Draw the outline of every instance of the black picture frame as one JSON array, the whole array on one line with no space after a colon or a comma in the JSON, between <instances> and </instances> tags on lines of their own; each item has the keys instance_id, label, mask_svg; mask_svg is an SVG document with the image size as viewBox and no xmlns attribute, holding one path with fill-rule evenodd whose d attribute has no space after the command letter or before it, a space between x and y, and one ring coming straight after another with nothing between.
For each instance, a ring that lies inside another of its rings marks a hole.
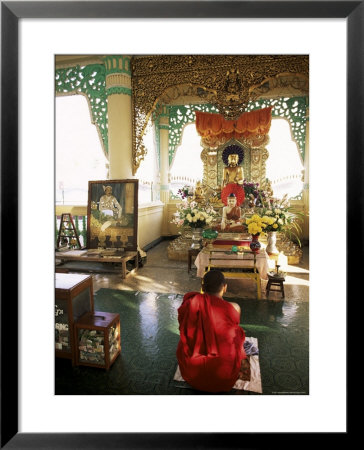
<instances>
[{"instance_id":1,"label":"black picture frame","mask_svg":"<svg viewBox=\"0 0 364 450\"><path fill-rule=\"evenodd\" d=\"M184 2L142 1L88 2L6 1L1 3L1 312L1 448L50 448L55 449L78 448L123 448L132 449L148 447L159 448L256 448L261 446L262 440L269 442L273 438L279 438L280 447L284 446L288 439L297 440L297 434L275 434L203 433L18 433L18 341L14 326L18 313L18 254L19 246L17 241L9 240L5 230L12 228L14 237L18 235L18 94L18 55L19 51L18 24L21 18L47 19L52 18L201 18L347 18L347 73L348 77L347 96L347 223L355 221L357 230L363 230L363 159L364 129L363 125L364 71L364 1L207 1ZM347 272L348 298L359 300L361 296L355 295L355 284L360 278L360 264L352 264ZM355 235L355 250L362 256L362 232ZM347 251L346 268L354 252L354 247L350 243L348 234L346 238ZM302 445L313 438L307 433L299 437ZM339 433L334 439L339 442L341 437L347 437L350 433ZM7 337L11 331L12 346L6 345ZM7 293L10 288L12 301L7 301ZM315 445L321 439L315 432Z\"/></svg>"}]
</instances>

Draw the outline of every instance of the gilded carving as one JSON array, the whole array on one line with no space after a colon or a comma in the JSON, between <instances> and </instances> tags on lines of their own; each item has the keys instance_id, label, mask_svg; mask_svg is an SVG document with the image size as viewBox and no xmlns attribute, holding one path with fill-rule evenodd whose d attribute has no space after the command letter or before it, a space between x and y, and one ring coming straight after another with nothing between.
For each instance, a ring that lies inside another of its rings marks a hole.
<instances>
[{"instance_id":1,"label":"gilded carving","mask_svg":"<svg viewBox=\"0 0 364 450\"><path fill-rule=\"evenodd\" d=\"M257 165L259 164L260 160L260 151L255 149L251 151L251 158L252 164Z\"/></svg>"},{"instance_id":2,"label":"gilded carving","mask_svg":"<svg viewBox=\"0 0 364 450\"><path fill-rule=\"evenodd\" d=\"M251 90L260 97L258 98L264 97L265 94L268 94L271 99L276 90L278 96L286 95L295 96L304 95L308 95L309 91L309 81L308 77L298 73L299 74L281 74L277 76L270 78L261 83L261 85L255 87Z\"/></svg>"},{"instance_id":3,"label":"gilded carving","mask_svg":"<svg viewBox=\"0 0 364 450\"><path fill-rule=\"evenodd\" d=\"M264 147L261 151L261 157L262 163L264 166L265 167L266 162L269 156L269 153L267 149L265 148Z\"/></svg>"},{"instance_id":4,"label":"gilded carving","mask_svg":"<svg viewBox=\"0 0 364 450\"><path fill-rule=\"evenodd\" d=\"M218 185L217 176L217 152L211 152L205 147L201 153L201 159L203 162L203 184L209 187L209 188L216 189Z\"/></svg>"},{"instance_id":5,"label":"gilded carving","mask_svg":"<svg viewBox=\"0 0 364 450\"><path fill-rule=\"evenodd\" d=\"M180 96L199 98L200 103L204 101L213 104L227 118L234 118L244 112L248 102L254 100L264 93L267 87L264 83L269 80L268 88L280 82L280 74L284 74L284 83L290 83L294 86L299 86L302 78L308 79L309 64L308 56L301 55L171 55L162 55L158 56L144 56L132 58L132 96L134 109L133 128L133 172L135 173L145 154L145 149L142 143L142 137L147 123L157 104L170 103L177 100Z\"/></svg>"},{"instance_id":6,"label":"gilded carving","mask_svg":"<svg viewBox=\"0 0 364 450\"><path fill-rule=\"evenodd\" d=\"M259 183L264 188L266 184L266 164L269 154L267 148L251 148L246 146L239 140L230 140L215 151L212 151L206 148L202 151L201 156L203 163L203 184L213 189L218 188L222 183L223 170L225 166L222 157L223 150L227 145L237 144L243 147L244 153L244 158L242 164L245 179L250 181Z\"/></svg>"}]
</instances>

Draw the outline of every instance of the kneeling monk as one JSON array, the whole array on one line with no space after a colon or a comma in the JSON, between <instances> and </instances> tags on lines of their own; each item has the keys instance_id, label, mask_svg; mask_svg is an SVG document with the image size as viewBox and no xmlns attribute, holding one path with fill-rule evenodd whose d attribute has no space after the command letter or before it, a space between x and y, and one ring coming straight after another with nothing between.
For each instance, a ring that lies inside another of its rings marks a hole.
<instances>
[{"instance_id":1,"label":"kneeling monk","mask_svg":"<svg viewBox=\"0 0 364 450\"><path fill-rule=\"evenodd\" d=\"M231 390L238 377L242 361L246 356L243 345L245 338L244 330L239 326L240 318L240 308L238 304L225 301L222 297L226 291L227 287L223 273L217 270L207 272L203 279L202 285L204 293L192 292L186 294L178 311L180 338L177 349L177 357L182 377L188 383L195 389L210 392L226 392Z\"/></svg>"}]
</instances>

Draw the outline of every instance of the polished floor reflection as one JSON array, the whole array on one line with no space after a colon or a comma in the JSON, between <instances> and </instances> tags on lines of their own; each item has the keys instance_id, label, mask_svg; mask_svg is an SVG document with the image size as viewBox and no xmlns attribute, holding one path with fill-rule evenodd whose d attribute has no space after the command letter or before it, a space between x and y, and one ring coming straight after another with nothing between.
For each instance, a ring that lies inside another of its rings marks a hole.
<instances>
[{"instance_id":1,"label":"polished floor reflection","mask_svg":"<svg viewBox=\"0 0 364 450\"><path fill-rule=\"evenodd\" d=\"M196 268L193 264L190 273L187 272L187 262L183 261L168 260L167 251L168 241L162 241L161 243L147 252L146 264L134 275L122 280L118 274L102 273L94 275L94 286L95 290L104 287L120 289L134 290L144 292L176 293L183 294L188 291L199 290L201 280L196 275ZM287 267L287 275L285 283L285 300L289 301L293 300L308 301L309 291L309 261L308 248L304 246L302 262L298 265L291 265ZM228 288L227 297L256 298L256 286L252 280L228 280ZM268 298L272 300L280 300L282 294L271 292ZM266 281L262 280L262 299L267 298L265 294Z\"/></svg>"},{"instance_id":2,"label":"polished floor reflection","mask_svg":"<svg viewBox=\"0 0 364 450\"><path fill-rule=\"evenodd\" d=\"M175 356L175 351L179 337L178 331L177 312L184 293L191 290L200 290L200 281L194 269L188 274L186 262L168 260L166 253L166 240L147 252L146 264L133 275L122 281L118 274L94 273L95 310L120 313L122 352L108 372L102 369L86 367L72 367L70 360L56 359L55 384L55 394L134 395L141 394L200 395L204 393L192 389L179 387L173 378L177 363ZM309 308L308 295L309 289L308 252L305 248L303 262L297 266L290 266L285 285L285 299L278 293L271 293L266 300L264 281L262 288L263 298L257 301L255 285L250 280L230 281L228 297L239 303L242 309L241 324L248 336L257 337L259 345L263 395L300 395L309 393L308 366L309 348ZM232 390L229 395L253 395L249 392Z\"/></svg>"}]
</instances>

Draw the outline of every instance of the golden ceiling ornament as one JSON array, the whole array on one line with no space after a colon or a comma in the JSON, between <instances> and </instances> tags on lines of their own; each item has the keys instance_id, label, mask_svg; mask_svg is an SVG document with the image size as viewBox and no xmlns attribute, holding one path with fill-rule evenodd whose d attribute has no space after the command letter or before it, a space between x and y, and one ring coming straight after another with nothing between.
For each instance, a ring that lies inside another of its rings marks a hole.
<instances>
[{"instance_id":1,"label":"golden ceiling ornament","mask_svg":"<svg viewBox=\"0 0 364 450\"><path fill-rule=\"evenodd\" d=\"M259 95L250 92L248 83L244 82L240 74L239 69L235 68L230 68L226 73L224 82L222 88L219 90L209 90L205 88L200 88L198 92L201 98L215 106L219 111L219 113L223 116L225 120L236 120L245 112L249 102L256 99Z\"/></svg>"},{"instance_id":2,"label":"golden ceiling ornament","mask_svg":"<svg viewBox=\"0 0 364 450\"><path fill-rule=\"evenodd\" d=\"M261 98L268 94L270 98L274 97L275 92L279 97L292 95L295 96L308 95L309 91L309 78L305 75L298 73L282 73L276 76L265 80L258 86L256 86L251 89L251 93L253 93Z\"/></svg>"},{"instance_id":3,"label":"golden ceiling ornament","mask_svg":"<svg viewBox=\"0 0 364 450\"><path fill-rule=\"evenodd\" d=\"M249 101L259 98L266 87L265 80L279 78L280 74L290 74L304 76L308 81L309 67L309 59L307 55L149 55L132 57L131 63L132 71L133 134L133 174L135 174L146 152L142 139L148 121L166 91L178 86L183 85L190 87L189 95L194 90L203 103L212 103L226 119L232 120L243 113Z\"/></svg>"}]
</instances>

